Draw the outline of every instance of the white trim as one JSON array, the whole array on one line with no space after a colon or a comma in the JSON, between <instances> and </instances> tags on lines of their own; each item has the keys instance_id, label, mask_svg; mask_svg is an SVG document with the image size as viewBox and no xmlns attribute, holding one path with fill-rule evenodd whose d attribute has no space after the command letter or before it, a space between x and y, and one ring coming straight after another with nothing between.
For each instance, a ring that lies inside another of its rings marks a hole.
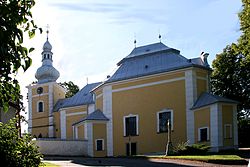
<instances>
[{"instance_id":1,"label":"white trim","mask_svg":"<svg viewBox=\"0 0 250 167\"><path fill-rule=\"evenodd\" d=\"M96 99L97 99L103 96L102 92L101 95L100 93L97 97L96 95Z\"/></svg>"},{"instance_id":2,"label":"white trim","mask_svg":"<svg viewBox=\"0 0 250 167\"><path fill-rule=\"evenodd\" d=\"M201 136L200 131L203 129L207 129L207 140L208 142L210 138L209 133L209 127L207 126L203 127L198 128L198 141L201 142Z\"/></svg>"},{"instance_id":3,"label":"white trim","mask_svg":"<svg viewBox=\"0 0 250 167\"><path fill-rule=\"evenodd\" d=\"M61 108L60 107L59 112L63 110L68 109L68 110L72 109L85 108L85 105L81 105L79 106L67 107Z\"/></svg>"},{"instance_id":4,"label":"white trim","mask_svg":"<svg viewBox=\"0 0 250 167\"><path fill-rule=\"evenodd\" d=\"M224 139L231 139L232 137L232 124L224 124ZM227 128L228 126L229 128L229 137L227 137L228 135L227 134L227 130L226 132Z\"/></svg>"},{"instance_id":5,"label":"white trim","mask_svg":"<svg viewBox=\"0 0 250 167\"><path fill-rule=\"evenodd\" d=\"M60 120L61 134L61 139L66 139L66 111L64 110L62 111L60 111Z\"/></svg>"},{"instance_id":6,"label":"white trim","mask_svg":"<svg viewBox=\"0 0 250 167\"><path fill-rule=\"evenodd\" d=\"M28 88L28 111L29 115L28 126L28 131L31 135L32 131L32 88Z\"/></svg>"},{"instance_id":7,"label":"white trim","mask_svg":"<svg viewBox=\"0 0 250 167\"><path fill-rule=\"evenodd\" d=\"M85 111L81 112L77 112L71 113L66 114L66 116L73 116L78 115L87 114L87 112Z\"/></svg>"},{"instance_id":8,"label":"white trim","mask_svg":"<svg viewBox=\"0 0 250 167\"><path fill-rule=\"evenodd\" d=\"M222 123L222 109L220 104L217 103L210 106L210 122L211 134L210 141L212 149L212 151L218 152L220 147L223 146L223 140Z\"/></svg>"},{"instance_id":9,"label":"white trim","mask_svg":"<svg viewBox=\"0 0 250 167\"><path fill-rule=\"evenodd\" d=\"M75 139L78 140L78 134L79 126L75 126L74 131L75 129Z\"/></svg>"},{"instance_id":10,"label":"white trim","mask_svg":"<svg viewBox=\"0 0 250 167\"><path fill-rule=\"evenodd\" d=\"M136 117L136 135L139 135L139 118L138 114L134 115L132 114L130 114L126 116L123 116L123 130L124 134L123 132L124 136L126 136L126 118L135 117Z\"/></svg>"},{"instance_id":11,"label":"white trim","mask_svg":"<svg viewBox=\"0 0 250 167\"><path fill-rule=\"evenodd\" d=\"M141 88L155 85L168 83L182 80L185 80L185 77L181 77L172 79L158 81L156 82L152 82L144 84L137 85L128 87L121 88L115 89L111 92L117 92L124 91L132 89Z\"/></svg>"},{"instance_id":12,"label":"white trim","mask_svg":"<svg viewBox=\"0 0 250 167\"><path fill-rule=\"evenodd\" d=\"M34 84L30 84L27 86L25 87L28 88L32 88L41 87L49 85L52 85L56 83L57 82L46 82L48 83L37 84L39 83Z\"/></svg>"},{"instance_id":13,"label":"white trim","mask_svg":"<svg viewBox=\"0 0 250 167\"><path fill-rule=\"evenodd\" d=\"M185 71L185 84L186 102L186 118L187 130L186 128L187 134L187 142L188 140L189 144L193 144L195 143L195 139L194 116L194 112L195 111L191 110L191 106L192 107L194 103L197 98L197 90L196 77L196 73L191 69L192 70Z\"/></svg>"},{"instance_id":14,"label":"white trim","mask_svg":"<svg viewBox=\"0 0 250 167\"><path fill-rule=\"evenodd\" d=\"M238 148L238 130L237 115L237 105L234 105L233 108L233 132L234 142L234 146L237 146Z\"/></svg>"},{"instance_id":15,"label":"white trim","mask_svg":"<svg viewBox=\"0 0 250 167\"><path fill-rule=\"evenodd\" d=\"M92 156L94 156L93 143L93 124L91 122L87 122L89 123L86 123L87 129L88 143L88 156L94 157Z\"/></svg>"},{"instance_id":16,"label":"white trim","mask_svg":"<svg viewBox=\"0 0 250 167\"><path fill-rule=\"evenodd\" d=\"M107 86L112 84L113 86L116 85L129 83L139 81L147 80L152 78L164 76L169 75L180 74L181 72L185 72L185 71L193 69L193 67L187 67L189 68L175 70L173 71L169 71L161 73L154 74L140 77L128 79L124 80L116 81L109 83L105 83L106 87ZM100 88L98 87L96 88L95 88L91 91L95 91L93 90ZM102 85L99 87L103 86L105 85Z\"/></svg>"},{"instance_id":17,"label":"white trim","mask_svg":"<svg viewBox=\"0 0 250 167\"><path fill-rule=\"evenodd\" d=\"M34 98L35 97L39 97L47 95L49 95L49 93L41 93L43 94L38 94L31 96Z\"/></svg>"},{"instance_id":18,"label":"white trim","mask_svg":"<svg viewBox=\"0 0 250 167\"><path fill-rule=\"evenodd\" d=\"M208 78L204 77L197 76L197 79L203 80L207 81L207 79Z\"/></svg>"},{"instance_id":19,"label":"white trim","mask_svg":"<svg viewBox=\"0 0 250 167\"><path fill-rule=\"evenodd\" d=\"M45 112L44 105L44 101L42 100L38 100L37 103L36 107L37 105L36 109L37 107L37 112L40 113L41 113ZM42 104L42 112L39 112L39 105L40 101Z\"/></svg>"},{"instance_id":20,"label":"white trim","mask_svg":"<svg viewBox=\"0 0 250 167\"><path fill-rule=\"evenodd\" d=\"M159 134L159 128L160 130L159 125L159 114L161 113L170 112L171 114L171 130L175 129L172 127L174 127L174 123L173 118L174 120L173 111L172 109L165 109L163 110L162 110L156 113L157 117L157 131Z\"/></svg>"},{"instance_id":21,"label":"white trim","mask_svg":"<svg viewBox=\"0 0 250 167\"><path fill-rule=\"evenodd\" d=\"M53 90L54 92L53 87L54 84L49 84L49 90L48 88L49 92L49 117L52 117L50 118L50 122L51 122L53 123L49 126L49 130L48 134L49 132L49 137L54 137L54 128L53 121L54 123L53 110L53 105L54 107L53 98L54 95Z\"/></svg>"},{"instance_id":22,"label":"white trim","mask_svg":"<svg viewBox=\"0 0 250 167\"><path fill-rule=\"evenodd\" d=\"M104 147L105 149L104 144L104 139L95 139L95 150L98 151L104 151L105 150ZM102 141L102 150L97 150L97 142L98 140Z\"/></svg>"},{"instance_id":23,"label":"white trim","mask_svg":"<svg viewBox=\"0 0 250 167\"><path fill-rule=\"evenodd\" d=\"M88 131L86 123L83 124L84 128L84 139L88 140L86 139L88 139L87 133L88 135L87 131Z\"/></svg>"},{"instance_id":24,"label":"white trim","mask_svg":"<svg viewBox=\"0 0 250 167\"><path fill-rule=\"evenodd\" d=\"M107 156L113 156L113 127L112 110L112 86L110 85L108 86L104 86L103 89L103 111L104 115L110 120L107 123L106 129L107 139Z\"/></svg>"}]
</instances>

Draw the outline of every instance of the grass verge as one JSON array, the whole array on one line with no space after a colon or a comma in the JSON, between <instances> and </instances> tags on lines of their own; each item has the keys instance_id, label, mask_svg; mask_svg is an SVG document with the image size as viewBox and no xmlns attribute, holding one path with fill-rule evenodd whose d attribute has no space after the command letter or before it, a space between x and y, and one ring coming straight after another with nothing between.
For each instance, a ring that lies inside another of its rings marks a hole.
<instances>
[{"instance_id":1,"label":"grass verge","mask_svg":"<svg viewBox=\"0 0 250 167\"><path fill-rule=\"evenodd\" d=\"M59 167L59 165L57 165L47 162L43 162L43 164L39 166L42 167Z\"/></svg>"},{"instance_id":2,"label":"grass verge","mask_svg":"<svg viewBox=\"0 0 250 167\"><path fill-rule=\"evenodd\" d=\"M248 161L236 155L198 155L196 156L192 155L189 155L185 156L146 156L146 158L152 158L169 159L178 159L189 160L200 161L210 163L222 164L235 165L243 165L248 164Z\"/></svg>"}]
</instances>

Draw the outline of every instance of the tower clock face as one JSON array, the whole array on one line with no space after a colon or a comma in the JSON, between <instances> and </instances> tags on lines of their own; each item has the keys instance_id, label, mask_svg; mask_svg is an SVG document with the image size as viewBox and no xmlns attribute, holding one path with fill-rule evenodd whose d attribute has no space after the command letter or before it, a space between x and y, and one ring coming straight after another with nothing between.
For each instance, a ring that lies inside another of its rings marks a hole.
<instances>
[{"instance_id":1,"label":"tower clock face","mask_svg":"<svg viewBox=\"0 0 250 167\"><path fill-rule=\"evenodd\" d=\"M37 94L39 94L43 93L43 88L42 87L38 87L37 90Z\"/></svg>"}]
</instances>

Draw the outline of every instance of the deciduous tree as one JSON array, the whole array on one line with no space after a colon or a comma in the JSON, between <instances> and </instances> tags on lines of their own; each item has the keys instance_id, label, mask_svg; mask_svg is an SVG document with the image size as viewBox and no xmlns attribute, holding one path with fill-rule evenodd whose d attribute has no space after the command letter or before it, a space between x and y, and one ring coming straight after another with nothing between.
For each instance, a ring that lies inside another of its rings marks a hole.
<instances>
[{"instance_id":1,"label":"deciduous tree","mask_svg":"<svg viewBox=\"0 0 250 167\"><path fill-rule=\"evenodd\" d=\"M20 93L20 87L16 77L18 71L21 67L25 72L30 66L32 61L28 54L34 50L34 48L26 48L23 44L24 35L28 34L30 38L34 37L37 27L32 18L31 8L35 5L35 0L1 0L0 3L0 60L1 64L0 69L0 107L3 107L4 110L7 111L9 107L9 103L18 101L21 98Z\"/></svg>"}]
</instances>

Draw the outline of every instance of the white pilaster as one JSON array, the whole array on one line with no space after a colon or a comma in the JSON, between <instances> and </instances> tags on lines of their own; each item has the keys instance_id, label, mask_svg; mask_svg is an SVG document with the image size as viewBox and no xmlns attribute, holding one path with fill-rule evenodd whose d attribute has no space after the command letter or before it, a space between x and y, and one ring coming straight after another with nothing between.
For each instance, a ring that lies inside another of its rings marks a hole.
<instances>
[{"instance_id":1,"label":"white pilaster","mask_svg":"<svg viewBox=\"0 0 250 167\"><path fill-rule=\"evenodd\" d=\"M31 135L32 131L32 88L30 87L28 87L28 109L29 115L28 113L29 118L28 123L28 131Z\"/></svg>"},{"instance_id":2,"label":"white pilaster","mask_svg":"<svg viewBox=\"0 0 250 167\"><path fill-rule=\"evenodd\" d=\"M83 126L84 126L84 139L88 139L88 135L87 137L88 133L87 134L88 131L87 126L85 122Z\"/></svg>"},{"instance_id":3,"label":"white pilaster","mask_svg":"<svg viewBox=\"0 0 250 167\"><path fill-rule=\"evenodd\" d=\"M85 123L86 125L87 130L88 144L88 156L89 156L93 157L94 155L93 144L94 146L93 139L93 123L91 122L87 122Z\"/></svg>"},{"instance_id":4,"label":"white pilaster","mask_svg":"<svg viewBox=\"0 0 250 167\"><path fill-rule=\"evenodd\" d=\"M110 86L105 86L103 89L103 109L104 115L110 120L107 123L107 152L107 156L113 156L113 132L112 115L112 86L108 85Z\"/></svg>"},{"instance_id":5,"label":"white pilaster","mask_svg":"<svg viewBox=\"0 0 250 167\"><path fill-rule=\"evenodd\" d=\"M211 135L211 139L210 137L211 145L211 151L213 151L218 152L220 147L223 146L223 141L222 124L222 109L220 104L217 103L210 106L210 117Z\"/></svg>"},{"instance_id":6,"label":"white pilaster","mask_svg":"<svg viewBox=\"0 0 250 167\"><path fill-rule=\"evenodd\" d=\"M49 84L49 137L54 137L54 124L53 109L53 105L54 107L53 100L53 84Z\"/></svg>"},{"instance_id":7,"label":"white pilaster","mask_svg":"<svg viewBox=\"0 0 250 167\"><path fill-rule=\"evenodd\" d=\"M194 123L194 113L191 109L191 108L194 104L194 103L197 98L197 88L196 79L196 75L195 71L191 70L189 70L185 72L185 81L186 99L186 114L187 132L187 139L189 142L189 144L193 144L195 142Z\"/></svg>"},{"instance_id":8,"label":"white pilaster","mask_svg":"<svg viewBox=\"0 0 250 167\"><path fill-rule=\"evenodd\" d=\"M238 147L238 128L237 124L238 126L237 121L237 105L234 105L233 108L233 130L234 144L235 147Z\"/></svg>"},{"instance_id":9,"label":"white pilaster","mask_svg":"<svg viewBox=\"0 0 250 167\"><path fill-rule=\"evenodd\" d=\"M61 134L61 139L66 139L66 112L67 111L64 110L60 111L60 120Z\"/></svg>"}]
</instances>

